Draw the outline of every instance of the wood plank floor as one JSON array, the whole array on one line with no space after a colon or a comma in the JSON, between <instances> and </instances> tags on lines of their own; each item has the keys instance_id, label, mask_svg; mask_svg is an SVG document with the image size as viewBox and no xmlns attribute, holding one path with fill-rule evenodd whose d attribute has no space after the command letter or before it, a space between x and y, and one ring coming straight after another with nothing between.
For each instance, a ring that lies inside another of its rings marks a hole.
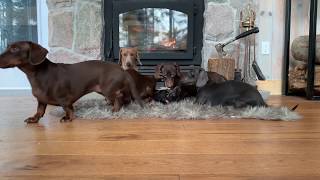
<instances>
[{"instance_id":1,"label":"wood plank floor","mask_svg":"<svg viewBox=\"0 0 320 180\"><path fill-rule=\"evenodd\" d=\"M291 107L297 103L301 104L297 110L304 118L298 121L292 122L251 120L188 120L184 121L155 119L117 120L93 120L77 119L70 123L60 123L58 118L52 116L47 112L54 107L49 107L44 118L37 125L26 125L22 120L34 113L36 105L33 97L0 97L0 179L72 179L153 180L219 180L248 179L253 180L270 179L307 180L320 179L320 102L308 101L301 98L291 97L272 96L268 103L274 106L284 105Z\"/></svg>"}]
</instances>

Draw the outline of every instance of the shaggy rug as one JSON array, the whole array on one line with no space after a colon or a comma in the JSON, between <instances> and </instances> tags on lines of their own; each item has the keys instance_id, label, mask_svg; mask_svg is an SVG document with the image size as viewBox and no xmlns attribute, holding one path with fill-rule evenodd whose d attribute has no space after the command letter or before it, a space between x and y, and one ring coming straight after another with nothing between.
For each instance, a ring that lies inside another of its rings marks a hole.
<instances>
[{"instance_id":1,"label":"shaggy rug","mask_svg":"<svg viewBox=\"0 0 320 180\"><path fill-rule=\"evenodd\" d=\"M286 107L250 107L242 109L236 109L232 107L223 107L219 106L213 107L205 105L194 104L194 99L188 99L178 102L171 103L166 105L156 102L151 102L150 104L146 104L144 108L142 108L138 105L134 103L122 108L119 112L113 113L111 111L111 106L107 104L105 100L100 98L96 98L92 99L82 99L75 103L74 107L76 117L88 119L123 119L146 118L182 119L220 119L241 118L245 118L267 120L279 120L290 121L297 120L301 118L299 114L291 111ZM65 114L62 108L58 107L50 112L52 115L61 117Z\"/></svg>"}]
</instances>

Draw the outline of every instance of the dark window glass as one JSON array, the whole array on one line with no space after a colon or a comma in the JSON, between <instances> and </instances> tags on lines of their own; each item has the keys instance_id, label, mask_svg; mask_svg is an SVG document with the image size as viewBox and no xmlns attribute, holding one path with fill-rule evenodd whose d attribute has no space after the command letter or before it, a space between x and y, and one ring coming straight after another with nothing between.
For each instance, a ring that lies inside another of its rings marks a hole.
<instances>
[{"instance_id":1,"label":"dark window glass","mask_svg":"<svg viewBox=\"0 0 320 180\"><path fill-rule=\"evenodd\" d=\"M37 15L36 0L1 0L0 3L0 52L2 52L7 46L9 44L16 41L24 40L28 40L32 41L37 42Z\"/></svg>"}]
</instances>

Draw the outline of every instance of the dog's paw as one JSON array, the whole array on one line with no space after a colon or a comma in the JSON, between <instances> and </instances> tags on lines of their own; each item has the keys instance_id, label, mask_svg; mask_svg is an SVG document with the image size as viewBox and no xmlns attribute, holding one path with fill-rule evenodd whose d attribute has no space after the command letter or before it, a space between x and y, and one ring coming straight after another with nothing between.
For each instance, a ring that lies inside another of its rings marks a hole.
<instances>
[{"instance_id":1,"label":"dog's paw","mask_svg":"<svg viewBox=\"0 0 320 180\"><path fill-rule=\"evenodd\" d=\"M23 121L26 122L27 124L38 123L39 119L32 117L30 117L25 120Z\"/></svg>"},{"instance_id":2,"label":"dog's paw","mask_svg":"<svg viewBox=\"0 0 320 180\"><path fill-rule=\"evenodd\" d=\"M73 120L71 118L65 116L59 120L61 121L59 122L71 122Z\"/></svg>"}]
</instances>

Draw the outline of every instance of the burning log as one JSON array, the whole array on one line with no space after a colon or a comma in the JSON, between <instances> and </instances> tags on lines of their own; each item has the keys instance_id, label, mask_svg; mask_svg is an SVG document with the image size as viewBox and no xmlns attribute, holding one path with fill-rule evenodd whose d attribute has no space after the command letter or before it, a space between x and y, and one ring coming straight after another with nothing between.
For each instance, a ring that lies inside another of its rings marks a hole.
<instances>
[{"instance_id":1,"label":"burning log","mask_svg":"<svg viewBox=\"0 0 320 180\"><path fill-rule=\"evenodd\" d=\"M160 42L160 46L161 45L167 48L176 48L176 39L174 38L170 38L165 40L164 40Z\"/></svg>"}]
</instances>

